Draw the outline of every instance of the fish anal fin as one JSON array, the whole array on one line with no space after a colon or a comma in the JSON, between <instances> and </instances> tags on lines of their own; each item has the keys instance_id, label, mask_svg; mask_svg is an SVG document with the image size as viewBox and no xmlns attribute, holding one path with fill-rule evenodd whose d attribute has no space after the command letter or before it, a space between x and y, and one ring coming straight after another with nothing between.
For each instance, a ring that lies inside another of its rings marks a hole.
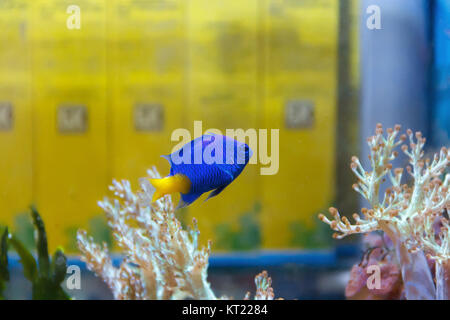
<instances>
[{"instance_id":1,"label":"fish anal fin","mask_svg":"<svg viewBox=\"0 0 450 320\"><path fill-rule=\"evenodd\" d=\"M182 201L184 200L180 198L179 202L176 208L174 209L177 210L183 208L189 205L190 204L184 201Z\"/></svg>"},{"instance_id":2,"label":"fish anal fin","mask_svg":"<svg viewBox=\"0 0 450 320\"><path fill-rule=\"evenodd\" d=\"M224 186L219 187L211 192L205 200L206 201L213 197L214 197L221 193L227 186L228 185L224 185Z\"/></svg>"},{"instance_id":3,"label":"fish anal fin","mask_svg":"<svg viewBox=\"0 0 450 320\"><path fill-rule=\"evenodd\" d=\"M193 192L185 194L181 193L181 197L178 205L176 209L179 209L187 206L191 204L196 200L203 194L201 193L191 193Z\"/></svg>"}]
</instances>

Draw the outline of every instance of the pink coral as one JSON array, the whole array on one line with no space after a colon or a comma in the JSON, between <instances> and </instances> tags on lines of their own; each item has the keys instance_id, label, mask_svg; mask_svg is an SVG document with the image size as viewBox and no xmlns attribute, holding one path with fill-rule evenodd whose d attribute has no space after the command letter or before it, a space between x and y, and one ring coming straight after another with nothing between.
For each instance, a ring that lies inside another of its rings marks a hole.
<instances>
[{"instance_id":1,"label":"pink coral","mask_svg":"<svg viewBox=\"0 0 450 320\"><path fill-rule=\"evenodd\" d=\"M347 299L369 300L390 299L399 299L401 295L403 287L400 269L395 261L393 261L392 256L383 248L375 248L367 252L360 263L353 266L350 273L350 279L347 285L345 293ZM378 267L380 279L379 287L371 288L373 284L371 279L376 269L373 267Z\"/></svg>"}]
</instances>

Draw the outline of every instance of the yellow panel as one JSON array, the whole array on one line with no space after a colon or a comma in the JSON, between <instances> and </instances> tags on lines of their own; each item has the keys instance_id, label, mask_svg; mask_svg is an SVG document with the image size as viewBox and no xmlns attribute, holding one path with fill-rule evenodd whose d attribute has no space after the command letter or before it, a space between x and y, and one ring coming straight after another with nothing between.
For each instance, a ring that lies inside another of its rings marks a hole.
<instances>
[{"instance_id":1,"label":"yellow panel","mask_svg":"<svg viewBox=\"0 0 450 320\"><path fill-rule=\"evenodd\" d=\"M312 229L317 212L333 200L334 174L335 112L336 90L337 29L338 1L330 0L305 1L266 0L264 11L265 64L264 85L264 126L271 128L280 128L280 165L278 174L263 177L263 214L262 221L265 247L270 248L286 247L291 243L293 235L290 231L293 223L300 223ZM312 106L314 116L312 121L306 116L299 117L295 127L287 128L286 110L290 104L301 107Z\"/></svg>"},{"instance_id":2,"label":"yellow panel","mask_svg":"<svg viewBox=\"0 0 450 320\"><path fill-rule=\"evenodd\" d=\"M194 0L189 2L188 17L189 24L188 33L189 48L188 103L187 124L193 136L193 120L202 120L204 133L209 128L219 128L225 135L225 129L242 128L258 128L258 107L260 101L258 81L259 77L259 50L258 33L259 21L257 0L242 1L238 0L224 1ZM202 240L211 239L215 241L218 235L217 228L230 223L236 229L239 217L246 212L250 211L258 200L258 189L259 171L256 165L248 165L241 175L218 196L204 203L205 195L188 208L189 215L198 218Z\"/></svg>"},{"instance_id":3,"label":"yellow panel","mask_svg":"<svg viewBox=\"0 0 450 320\"><path fill-rule=\"evenodd\" d=\"M249 165L239 178L219 196L207 202L197 201L181 216L198 218L202 232L202 241L209 239L218 240L217 229L227 224L237 228L240 217L260 201L262 208L257 223L261 224L265 248L281 248L291 245L291 225L298 222L312 227L312 216L333 199L336 65L338 2L330 0L307 1L257 0L240 1L174 0L141 1L135 0L81 0L76 3L81 9L81 29L70 30L65 26L69 14L65 12L72 1L16 1L22 8L1 10L0 103L9 101L14 108L13 131L0 131L0 144L12 156L0 158L0 165L8 169L0 174L0 198L10 223L12 214L23 211L32 199L36 202L46 222L51 246L68 243L67 228L86 227L88 219L101 212L95 202L103 197L112 177L129 179L134 182L143 175L149 166L156 163L162 174L167 174L169 167L160 155L169 153L174 144L169 141L175 128L186 128L192 132L194 120L202 120L204 132L209 128L280 129L280 170L275 176L261 176L258 165ZM286 106L293 102L313 106L314 116L311 127L286 128ZM33 100L30 105L30 61L32 65ZM31 13L23 8L28 2L32 8ZM26 39L31 34L31 49ZM31 60L26 52L32 52Z\"/></svg>"},{"instance_id":4,"label":"yellow panel","mask_svg":"<svg viewBox=\"0 0 450 320\"><path fill-rule=\"evenodd\" d=\"M360 58L359 53L359 24L361 5L360 0L352 0L350 9L351 19L350 35L351 39L351 56L350 60L351 66L351 74L350 72L352 84L356 90L359 88L360 78L359 70L360 72L359 63Z\"/></svg>"},{"instance_id":5,"label":"yellow panel","mask_svg":"<svg viewBox=\"0 0 450 320\"><path fill-rule=\"evenodd\" d=\"M43 1L33 1L32 33L33 49L33 93L34 195L36 203L43 216L49 235L50 246L53 250L56 245L68 244L67 229L74 226L85 228L89 218L100 212L97 206L97 200L103 197L108 180L107 142L106 47L106 13L105 9L106 1L96 0L82 0L75 2L81 8L81 29L67 29L66 22L69 16L66 12L67 8L73 1Z\"/></svg>"},{"instance_id":6,"label":"yellow panel","mask_svg":"<svg viewBox=\"0 0 450 320\"><path fill-rule=\"evenodd\" d=\"M169 170L168 162L159 156L170 153L172 147L170 137L173 130L183 126L183 109L185 105L185 59L186 53L184 37L185 33L185 1L180 0L168 1L148 1L118 0L109 2L108 9L110 51L109 64L112 72L110 85L112 116L111 156L114 177L130 179L135 185L138 178L145 176L147 168L156 163L162 174L167 174ZM157 110L156 115L151 112Z\"/></svg>"},{"instance_id":7,"label":"yellow panel","mask_svg":"<svg viewBox=\"0 0 450 320\"><path fill-rule=\"evenodd\" d=\"M30 27L28 22L29 8L29 1L22 0L8 1L7 5L0 5L0 114L0 147L1 151L0 162L0 207L2 212L0 216L0 223L7 223L11 226L15 215L25 211L31 203L32 182L31 121L29 56L30 47L29 36Z\"/></svg>"}]
</instances>

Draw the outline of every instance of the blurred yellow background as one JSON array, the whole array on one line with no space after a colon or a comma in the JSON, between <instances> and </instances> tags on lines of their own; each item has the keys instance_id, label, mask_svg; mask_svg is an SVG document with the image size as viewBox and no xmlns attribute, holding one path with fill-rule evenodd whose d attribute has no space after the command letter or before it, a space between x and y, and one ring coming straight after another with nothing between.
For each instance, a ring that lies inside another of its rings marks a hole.
<instances>
[{"instance_id":1,"label":"blurred yellow background","mask_svg":"<svg viewBox=\"0 0 450 320\"><path fill-rule=\"evenodd\" d=\"M102 214L96 203L108 193L107 187L112 178L129 180L134 183L154 164L164 176L170 169L160 155L169 153L176 142L169 141L172 131L177 128L193 129L193 120L203 120L203 130L210 128L280 129L280 163L278 175L261 176L258 165L249 165L238 179L219 196L205 203L202 198L180 213L182 220L189 222L193 216L198 219L202 240L212 239L218 250L234 250L247 240L247 248L284 248L309 246L294 239L293 226L314 230L316 213L329 206L334 200L338 1L332 0L188 0L134 0L7 0L0 4L0 109L5 125L0 131L0 223L13 225L15 216L25 211L31 203L36 204L46 224L51 250L58 245L69 246L70 229L88 226L90 219ZM67 7L74 4L80 7L81 29L69 29Z\"/></svg>"}]
</instances>

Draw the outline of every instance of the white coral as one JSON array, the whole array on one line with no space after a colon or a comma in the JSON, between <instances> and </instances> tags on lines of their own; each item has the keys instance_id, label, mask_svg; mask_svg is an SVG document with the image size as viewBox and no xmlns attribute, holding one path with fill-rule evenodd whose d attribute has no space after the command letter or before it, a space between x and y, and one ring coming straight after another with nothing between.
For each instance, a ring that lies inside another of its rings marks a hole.
<instances>
[{"instance_id":1,"label":"white coral","mask_svg":"<svg viewBox=\"0 0 450 320\"><path fill-rule=\"evenodd\" d=\"M170 197L166 196L152 204L147 199L145 191L134 194L129 183L126 179L120 182L114 181L110 189L117 198L111 200L106 198L98 204L105 212L116 242L125 252L125 258L119 270L115 269L109 260L106 249L101 249L93 243L83 230L78 232L78 245L89 268L102 277L112 290L116 298L178 299L188 297L196 299L216 299L207 280L208 259L210 252L210 244L205 248L198 248L198 229L194 218L194 228L184 231L179 222L175 217L173 204ZM160 178L158 172L154 169L148 171L149 178ZM124 294L124 289L134 285L129 291L137 294ZM141 186L144 190L148 187L143 181Z\"/></svg>"},{"instance_id":2,"label":"white coral","mask_svg":"<svg viewBox=\"0 0 450 320\"><path fill-rule=\"evenodd\" d=\"M362 208L363 217L357 214L353 215L355 223L351 223L345 216L341 218L337 209L333 208L329 210L334 219L329 219L323 214L318 215L320 219L331 226L335 232L334 237L339 239L354 233L365 233L377 230L381 230L388 234L394 243L398 259L401 266L406 296L410 299L421 299L448 298L447 290L440 287L445 279L435 279L438 284L434 285L430 271L426 265L425 254L436 261L437 275L442 264L447 263L450 255L449 238L449 223L444 217L444 212L450 208L449 173L442 182L441 178L450 162L450 156L447 148L442 148L439 153L434 156L433 160L428 159L424 160L424 151L425 139L419 131L414 136L411 130L398 138L400 126L387 130L387 137L383 136L382 126L378 124L375 135L367 140L370 150L371 171L367 173L356 156L352 158L351 168L358 179L358 183L353 185L353 189L362 195L371 205L370 209ZM393 169L390 162L396 158L398 154L394 149L409 138L409 145L403 145L402 150L409 158L410 165L406 168L413 181L411 186L401 183L404 169L399 168ZM387 178L392 186L386 190L382 202L379 195L380 186ZM437 221L443 224L438 238L435 237L434 225Z\"/></svg>"}]
</instances>

